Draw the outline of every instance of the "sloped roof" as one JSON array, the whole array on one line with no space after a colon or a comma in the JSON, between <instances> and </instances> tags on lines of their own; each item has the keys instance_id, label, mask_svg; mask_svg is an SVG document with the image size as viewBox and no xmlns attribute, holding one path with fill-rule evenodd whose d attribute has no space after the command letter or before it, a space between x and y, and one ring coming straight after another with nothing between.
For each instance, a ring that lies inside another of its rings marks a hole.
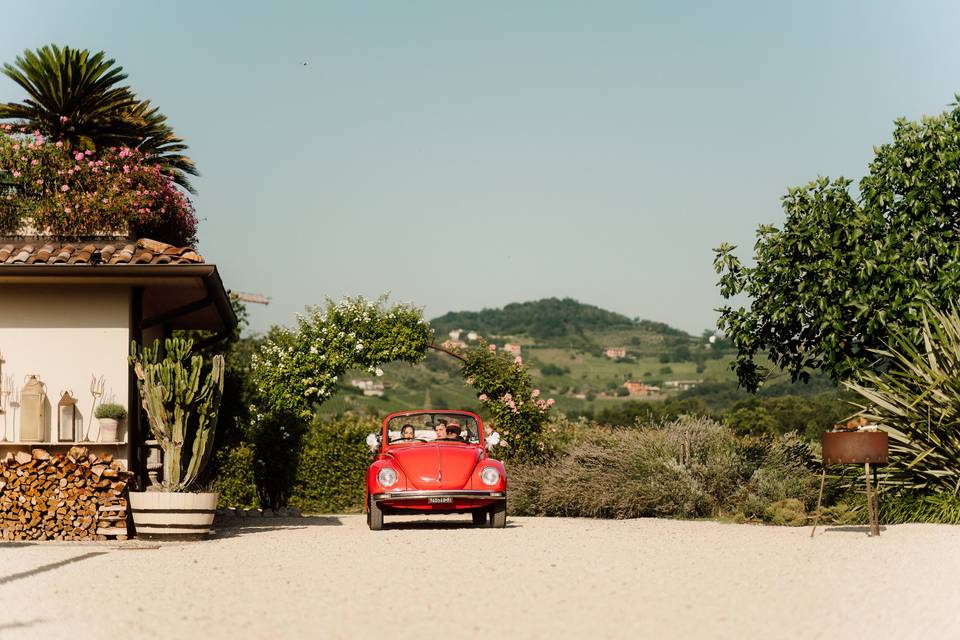
<instances>
[{"instance_id":1,"label":"sloped roof","mask_svg":"<svg viewBox=\"0 0 960 640\"><path fill-rule=\"evenodd\" d=\"M53 241L45 239L36 240L25 239L6 242L0 240L0 268L6 265L117 265L204 264L204 259L191 247L177 247L161 242L148 239L141 239L134 242L97 241L73 243Z\"/></svg>"},{"instance_id":2,"label":"sloped roof","mask_svg":"<svg viewBox=\"0 0 960 640\"><path fill-rule=\"evenodd\" d=\"M193 329L219 331L237 325L237 318L215 264L208 263L191 247L179 247L149 239L133 241L110 239L84 240L75 242L33 237L0 237L0 285L48 284L53 285L104 285L134 287L142 297L143 326L161 323L171 329Z\"/></svg>"}]
</instances>

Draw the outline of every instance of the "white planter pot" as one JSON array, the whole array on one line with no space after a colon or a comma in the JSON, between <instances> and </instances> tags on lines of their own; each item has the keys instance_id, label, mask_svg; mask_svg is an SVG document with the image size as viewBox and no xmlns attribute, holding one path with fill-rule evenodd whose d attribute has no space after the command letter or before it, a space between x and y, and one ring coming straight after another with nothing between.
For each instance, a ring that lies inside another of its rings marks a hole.
<instances>
[{"instance_id":1,"label":"white planter pot","mask_svg":"<svg viewBox=\"0 0 960 640\"><path fill-rule=\"evenodd\" d=\"M219 493L195 493L137 492L129 491L130 510L138 538L165 540L193 540L202 539L208 535L214 519Z\"/></svg>"},{"instance_id":2,"label":"white planter pot","mask_svg":"<svg viewBox=\"0 0 960 640\"><path fill-rule=\"evenodd\" d=\"M99 428L98 441L103 442L117 442L118 422L116 419L102 418L98 418Z\"/></svg>"}]
</instances>

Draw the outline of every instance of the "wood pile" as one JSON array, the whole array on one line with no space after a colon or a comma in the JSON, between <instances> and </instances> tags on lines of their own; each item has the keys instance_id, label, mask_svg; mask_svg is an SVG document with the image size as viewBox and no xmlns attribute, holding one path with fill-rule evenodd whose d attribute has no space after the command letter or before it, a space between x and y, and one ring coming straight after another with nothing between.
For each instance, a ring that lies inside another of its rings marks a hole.
<instances>
[{"instance_id":1,"label":"wood pile","mask_svg":"<svg viewBox=\"0 0 960 640\"><path fill-rule=\"evenodd\" d=\"M127 539L127 512L126 487L133 475L110 455L96 456L84 447L74 446L65 454L52 454L38 447L30 452L9 452L0 462L0 540L92 540Z\"/></svg>"}]
</instances>

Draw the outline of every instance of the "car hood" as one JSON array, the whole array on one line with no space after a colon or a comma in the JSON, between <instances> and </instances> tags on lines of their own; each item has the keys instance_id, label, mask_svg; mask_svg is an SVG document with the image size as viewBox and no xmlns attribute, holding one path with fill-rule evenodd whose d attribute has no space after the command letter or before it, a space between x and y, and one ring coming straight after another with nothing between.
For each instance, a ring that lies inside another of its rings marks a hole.
<instances>
[{"instance_id":1,"label":"car hood","mask_svg":"<svg viewBox=\"0 0 960 640\"><path fill-rule=\"evenodd\" d=\"M405 475L410 489L428 490L433 489L462 489L468 484L472 473L482 454L479 447L454 444L422 444L399 447L391 450L386 454L398 465Z\"/></svg>"}]
</instances>

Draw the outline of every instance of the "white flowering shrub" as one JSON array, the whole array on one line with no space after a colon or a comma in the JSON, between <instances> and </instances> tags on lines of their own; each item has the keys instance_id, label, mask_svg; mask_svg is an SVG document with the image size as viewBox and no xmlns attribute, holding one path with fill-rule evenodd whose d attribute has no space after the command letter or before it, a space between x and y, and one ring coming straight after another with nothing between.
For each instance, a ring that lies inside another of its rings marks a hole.
<instances>
[{"instance_id":1,"label":"white flowering shrub","mask_svg":"<svg viewBox=\"0 0 960 640\"><path fill-rule=\"evenodd\" d=\"M350 369L365 368L376 376L382 375L381 365L393 361L420 362L433 336L432 330L419 309L407 304L385 307L385 297L372 302L360 297L345 299L337 304L329 300L325 307L310 308L305 316L299 316L297 330L274 332L253 359L253 371L258 393L266 411L291 412L302 417L312 416L312 406L321 404L336 392L339 377Z\"/></svg>"}]
</instances>

